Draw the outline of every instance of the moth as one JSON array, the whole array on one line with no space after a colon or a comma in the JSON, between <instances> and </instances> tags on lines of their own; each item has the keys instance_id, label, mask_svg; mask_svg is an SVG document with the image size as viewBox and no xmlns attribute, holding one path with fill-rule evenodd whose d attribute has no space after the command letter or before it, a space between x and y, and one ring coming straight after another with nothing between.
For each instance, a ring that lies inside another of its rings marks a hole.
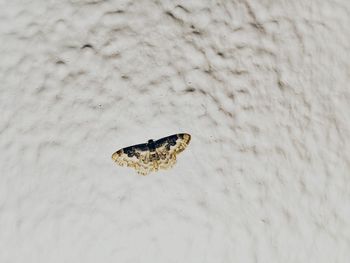
<instances>
[{"instance_id":1,"label":"moth","mask_svg":"<svg viewBox=\"0 0 350 263\"><path fill-rule=\"evenodd\" d=\"M191 135L186 133L179 133L156 140L149 139L147 143L134 145L127 147L121 149L112 154L112 158L118 165L123 166L127 166L135 169L139 174L143 175L147 175L151 172L159 171L157 170L162 169L167 169L173 167L176 162L177 153L178 154L185 150L191 139Z\"/></svg>"}]
</instances>

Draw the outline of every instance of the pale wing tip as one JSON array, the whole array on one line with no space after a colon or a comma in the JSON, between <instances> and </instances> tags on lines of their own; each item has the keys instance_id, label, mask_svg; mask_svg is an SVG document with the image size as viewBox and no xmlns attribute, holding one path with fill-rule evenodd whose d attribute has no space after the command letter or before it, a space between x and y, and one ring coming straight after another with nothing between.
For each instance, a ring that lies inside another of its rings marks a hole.
<instances>
[{"instance_id":1,"label":"pale wing tip","mask_svg":"<svg viewBox=\"0 0 350 263\"><path fill-rule=\"evenodd\" d=\"M189 144L189 143L191 139L191 135L186 133L184 133L183 137L187 144Z\"/></svg>"},{"instance_id":2,"label":"pale wing tip","mask_svg":"<svg viewBox=\"0 0 350 263\"><path fill-rule=\"evenodd\" d=\"M120 156L121 156L122 150L120 150L116 151L116 152L112 154L111 158L115 161L117 161Z\"/></svg>"},{"instance_id":3,"label":"pale wing tip","mask_svg":"<svg viewBox=\"0 0 350 263\"><path fill-rule=\"evenodd\" d=\"M187 133L182 133L178 134L178 137L182 140L187 144L189 144L189 143L191 139L191 135Z\"/></svg>"}]
</instances>

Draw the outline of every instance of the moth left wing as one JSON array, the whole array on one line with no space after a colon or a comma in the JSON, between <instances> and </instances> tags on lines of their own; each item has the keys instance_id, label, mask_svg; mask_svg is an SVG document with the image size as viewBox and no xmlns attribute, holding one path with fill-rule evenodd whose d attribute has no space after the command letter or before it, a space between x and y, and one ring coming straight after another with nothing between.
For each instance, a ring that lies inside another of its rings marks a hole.
<instances>
[{"instance_id":1,"label":"moth left wing","mask_svg":"<svg viewBox=\"0 0 350 263\"><path fill-rule=\"evenodd\" d=\"M127 166L135 169L138 173L142 175L146 175L150 173L152 171L153 167L151 162L150 161L150 153L148 149L147 144L138 144L140 145L136 145L120 149L112 155L112 158L118 165L123 166Z\"/></svg>"}]
</instances>

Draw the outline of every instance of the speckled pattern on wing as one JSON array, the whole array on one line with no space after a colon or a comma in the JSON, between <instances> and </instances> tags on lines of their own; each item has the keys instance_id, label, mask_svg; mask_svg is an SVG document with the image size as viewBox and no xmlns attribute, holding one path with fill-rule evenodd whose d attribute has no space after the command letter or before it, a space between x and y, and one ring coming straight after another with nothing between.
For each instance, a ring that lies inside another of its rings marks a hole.
<instances>
[{"instance_id":1,"label":"speckled pattern on wing","mask_svg":"<svg viewBox=\"0 0 350 263\"><path fill-rule=\"evenodd\" d=\"M183 133L181 134L177 134L162 138L156 141L150 140L145 144L141 144L135 145L120 149L112 155L112 159L119 165L123 166L127 166L135 169L138 173L142 175L146 175L152 172L158 171L160 169L166 169L170 168L174 166L176 162L176 155L182 152L186 148L190 141L191 137L189 134Z\"/></svg>"}]
</instances>

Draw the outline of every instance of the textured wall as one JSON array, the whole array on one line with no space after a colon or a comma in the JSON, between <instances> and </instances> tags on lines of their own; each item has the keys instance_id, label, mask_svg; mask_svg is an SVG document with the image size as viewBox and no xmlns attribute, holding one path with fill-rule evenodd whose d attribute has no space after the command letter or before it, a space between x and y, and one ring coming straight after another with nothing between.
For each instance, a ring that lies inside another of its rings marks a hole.
<instances>
[{"instance_id":1,"label":"textured wall","mask_svg":"<svg viewBox=\"0 0 350 263\"><path fill-rule=\"evenodd\" d=\"M290 1L274 0L210 1L101 1L96 0L46 1L3 1L0 5L0 112L0 262L106 262L197 263L228 262L347 262L350 256L350 87L350 4L348 0ZM192 142L173 169L143 177L129 169L116 166L110 156L118 148L172 134L186 131L192 135Z\"/></svg>"}]
</instances>

